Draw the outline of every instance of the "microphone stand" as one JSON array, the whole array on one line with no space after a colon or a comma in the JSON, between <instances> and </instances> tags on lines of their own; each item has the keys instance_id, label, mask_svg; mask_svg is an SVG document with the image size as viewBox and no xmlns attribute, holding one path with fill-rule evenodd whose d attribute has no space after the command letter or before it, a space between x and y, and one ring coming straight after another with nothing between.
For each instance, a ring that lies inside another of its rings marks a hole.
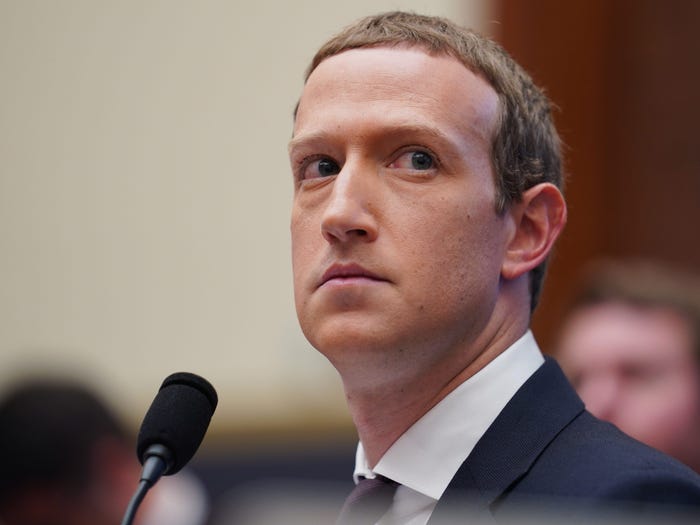
<instances>
[{"instance_id":1,"label":"microphone stand","mask_svg":"<svg viewBox=\"0 0 700 525\"><path fill-rule=\"evenodd\" d=\"M137 490L132 497L127 508L124 516L121 525L132 525L134 519L138 508L150 487L147 481L141 480Z\"/></svg>"},{"instance_id":2,"label":"microphone stand","mask_svg":"<svg viewBox=\"0 0 700 525\"><path fill-rule=\"evenodd\" d=\"M171 457L169 451L161 445L152 445L147 452L149 455L144 462L139 485L137 489L129 503L122 521L120 525L132 525L137 510L149 489L156 483L168 468L168 463L166 458Z\"/></svg>"}]
</instances>

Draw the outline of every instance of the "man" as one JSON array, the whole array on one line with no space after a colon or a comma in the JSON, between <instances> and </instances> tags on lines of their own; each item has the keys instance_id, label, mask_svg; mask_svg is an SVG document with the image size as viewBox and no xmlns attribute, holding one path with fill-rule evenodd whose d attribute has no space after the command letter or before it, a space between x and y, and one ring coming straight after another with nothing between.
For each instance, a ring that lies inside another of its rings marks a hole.
<instances>
[{"instance_id":1,"label":"man","mask_svg":"<svg viewBox=\"0 0 700 525\"><path fill-rule=\"evenodd\" d=\"M339 371L359 438L355 476L359 488L373 484L389 487L390 507L359 522L384 524L469 523L517 516L523 505L573 502L565 508L591 508L612 500L656 499L684 504L700 500L700 480L681 465L630 440L588 415L553 360L546 363L528 328L532 309L537 301L547 257L566 220L566 208L562 195L559 144L546 97L499 46L445 20L403 13L389 13L358 21L325 44L313 59L296 112L289 152L295 183L291 224L295 299L300 325L307 338ZM353 495L339 520L354 512ZM649 466L661 476L649 475Z\"/></svg>"},{"instance_id":2,"label":"man","mask_svg":"<svg viewBox=\"0 0 700 525\"><path fill-rule=\"evenodd\" d=\"M137 486L141 468L137 461L132 440L110 407L88 388L70 379L51 378L20 381L5 391L0 399L0 525L118 525ZM135 522L140 525L195 525L204 523L208 513L208 502L201 482L191 475L178 474L161 481L146 498Z\"/></svg>"},{"instance_id":3,"label":"man","mask_svg":"<svg viewBox=\"0 0 700 525\"><path fill-rule=\"evenodd\" d=\"M609 421L631 436L674 457L700 472L700 278L648 261L599 262L589 269L560 331L557 352L563 367L589 411L599 418Z\"/></svg>"}]
</instances>

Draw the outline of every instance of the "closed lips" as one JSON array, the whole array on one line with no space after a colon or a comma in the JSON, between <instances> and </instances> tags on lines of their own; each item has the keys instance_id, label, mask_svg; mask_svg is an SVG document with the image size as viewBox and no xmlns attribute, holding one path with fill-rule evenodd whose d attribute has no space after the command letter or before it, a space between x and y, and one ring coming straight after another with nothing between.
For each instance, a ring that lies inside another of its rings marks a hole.
<instances>
[{"instance_id":1,"label":"closed lips","mask_svg":"<svg viewBox=\"0 0 700 525\"><path fill-rule=\"evenodd\" d=\"M320 285L322 285L329 281L337 279L341 279L362 278L379 281L386 281L386 280L358 265L353 264L351 265L333 265L323 274Z\"/></svg>"}]
</instances>

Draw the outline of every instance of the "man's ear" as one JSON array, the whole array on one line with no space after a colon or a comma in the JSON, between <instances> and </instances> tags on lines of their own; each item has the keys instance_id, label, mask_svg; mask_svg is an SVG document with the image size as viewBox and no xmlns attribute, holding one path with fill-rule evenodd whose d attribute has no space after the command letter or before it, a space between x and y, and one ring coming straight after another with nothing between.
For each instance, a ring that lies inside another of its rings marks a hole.
<instances>
[{"instance_id":1,"label":"man's ear","mask_svg":"<svg viewBox=\"0 0 700 525\"><path fill-rule=\"evenodd\" d=\"M566 206L563 196L557 187L550 183L541 183L530 188L524 192L520 201L513 203L507 213L511 214L515 229L512 237L507 247L501 271L502 276L507 279L514 279L536 267L545 260L566 222L567 214Z\"/></svg>"}]
</instances>

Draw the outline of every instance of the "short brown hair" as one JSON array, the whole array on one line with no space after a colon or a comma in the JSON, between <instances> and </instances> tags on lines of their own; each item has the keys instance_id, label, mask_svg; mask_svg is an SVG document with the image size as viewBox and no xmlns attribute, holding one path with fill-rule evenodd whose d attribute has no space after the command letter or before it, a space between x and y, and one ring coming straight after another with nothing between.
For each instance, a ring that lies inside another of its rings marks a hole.
<instances>
[{"instance_id":1,"label":"short brown hair","mask_svg":"<svg viewBox=\"0 0 700 525\"><path fill-rule=\"evenodd\" d=\"M687 321L693 338L695 356L700 360L700 276L683 269L664 263L643 259L630 259L628 260L601 260L591 263L584 269L578 288L569 305L569 314L584 308L605 303L618 302L641 308L661 308L670 310L675 312Z\"/></svg>"},{"instance_id":2,"label":"short brown hair","mask_svg":"<svg viewBox=\"0 0 700 525\"><path fill-rule=\"evenodd\" d=\"M500 102L499 120L492 142L492 160L496 177L496 209L499 214L504 212L513 201L518 201L525 190L539 183L550 182L562 190L563 184L560 140L551 118L551 104L541 89L536 86L528 74L509 56L501 46L471 30L460 27L446 19L403 12L389 12L364 18L347 27L324 44L315 55L306 73L306 80L323 60L347 50L359 48L403 46L418 47L431 54L453 56L473 72L484 77L497 92ZM531 309L537 305L547 262L532 270L530 278Z\"/></svg>"}]
</instances>

